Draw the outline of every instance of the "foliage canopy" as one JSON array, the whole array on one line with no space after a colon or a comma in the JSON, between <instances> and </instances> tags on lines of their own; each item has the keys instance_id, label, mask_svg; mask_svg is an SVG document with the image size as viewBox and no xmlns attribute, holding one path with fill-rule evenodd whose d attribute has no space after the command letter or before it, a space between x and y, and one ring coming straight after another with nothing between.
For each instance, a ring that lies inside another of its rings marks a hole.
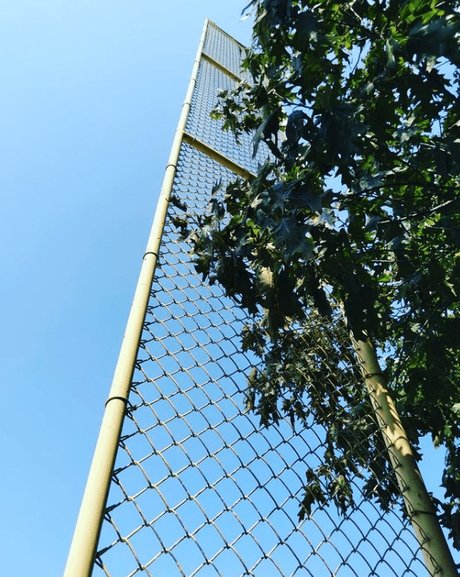
<instances>
[{"instance_id":1,"label":"foliage canopy","mask_svg":"<svg viewBox=\"0 0 460 577\"><path fill-rule=\"evenodd\" d=\"M223 195L218 191L192 237L198 271L218 282L255 317L243 336L243 345L261 357L263 364L249 379L248 404L267 425L285 413L295 421L313 417L328 429L327 465L309 473L303 513L309 513L313 503L333 498L343 510L352 502L351 479L362 465L369 471L366 489L386 507L397 490L391 482L379 486L386 464L373 471L381 450L374 425L362 416L370 412L354 368L344 369L340 360L344 352L343 323L337 320L337 302L344 306L349 328L357 338L369 336L386 359L385 371L396 405L416 449L422 435L430 434L436 444L445 446L447 456L443 478L446 501L438 504L443 524L449 528L456 548L460 547L460 357L460 188L460 108L459 91L460 35L459 2L428 0L356 0L348 3L329 0L253 0L247 8L256 10L253 43L243 64L255 81L250 87L242 81L232 93L222 93L216 113L233 132L254 131L254 152L264 142L272 154L253 179L232 182ZM321 367L321 354L335 370L335 378L327 382L312 367ZM323 344L324 331L331 333L333 345ZM317 352L314 360L305 353L308 343Z\"/></svg>"}]
</instances>

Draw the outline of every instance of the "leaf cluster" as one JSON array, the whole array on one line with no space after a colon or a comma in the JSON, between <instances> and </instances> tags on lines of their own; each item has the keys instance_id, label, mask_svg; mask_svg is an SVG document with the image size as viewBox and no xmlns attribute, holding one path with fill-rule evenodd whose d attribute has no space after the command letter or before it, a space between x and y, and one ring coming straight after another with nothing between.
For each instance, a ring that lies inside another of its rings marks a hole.
<instances>
[{"instance_id":1,"label":"leaf cluster","mask_svg":"<svg viewBox=\"0 0 460 577\"><path fill-rule=\"evenodd\" d=\"M359 489L367 498L375 498L385 510L389 508L396 498L397 490L394 474L385 455L385 447L367 395L361 384L362 377L353 352L347 328L336 310L332 325L325 325L324 319L312 308L305 322L279 331L276 343L270 342L260 322L247 326L243 333L243 349L251 351L261 358L261 364L254 368L248 380L246 408L260 416L261 424L265 426L278 423L281 418L288 417L301 435L304 429L314 428L317 434L324 434L322 459L319 467L307 469L304 495L299 513L300 520L311 513L316 504L334 503L343 514L354 504L354 491Z\"/></svg>"}]
</instances>

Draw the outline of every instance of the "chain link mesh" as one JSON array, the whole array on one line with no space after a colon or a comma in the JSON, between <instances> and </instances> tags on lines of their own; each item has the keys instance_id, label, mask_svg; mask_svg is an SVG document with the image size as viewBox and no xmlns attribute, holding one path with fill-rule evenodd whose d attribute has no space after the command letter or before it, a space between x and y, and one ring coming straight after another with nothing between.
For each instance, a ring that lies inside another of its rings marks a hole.
<instances>
[{"instance_id":1,"label":"chain link mesh","mask_svg":"<svg viewBox=\"0 0 460 577\"><path fill-rule=\"evenodd\" d=\"M241 335L248 320L244 312L215 285L208 285L196 272L189 254L190 248L180 238L172 221L178 208L171 206L164 232L160 264L153 287L99 545L94 574L121 577L138 575L203 577L278 576L427 576L412 529L397 505L384 514L374 500L365 498L359 470L354 483L355 503L343 516L332 502L313 506L311 515L300 521L298 515L304 494L307 469L322 465L327 447L325 430L308 419L302 426L281 419L276 426L262 427L258 416L245 411L248 376L260 360L248 352L242 352ZM219 123L208 118L218 90L232 88L236 82L208 62L202 59L187 130L252 171L261 159L253 159L250 141L237 145L231 135L221 132ZM196 212L204 211L216 182L229 183L233 174L185 142L181 150L172 193ZM219 29L209 23L204 52L237 74L242 47ZM353 373L355 364L348 340L340 364ZM321 370L326 379L331 369L312 358L312 370ZM328 338L328 331L311 321L311 331L320 331L323 338Z\"/></svg>"}]
</instances>

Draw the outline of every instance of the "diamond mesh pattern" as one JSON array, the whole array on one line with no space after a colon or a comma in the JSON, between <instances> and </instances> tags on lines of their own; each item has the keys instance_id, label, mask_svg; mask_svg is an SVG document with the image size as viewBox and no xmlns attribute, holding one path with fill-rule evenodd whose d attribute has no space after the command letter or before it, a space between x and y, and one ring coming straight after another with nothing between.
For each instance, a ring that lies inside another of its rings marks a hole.
<instances>
[{"instance_id":1,"label":"diamond mesh pattern","mask_svg":"<svg viewBox=\"0 0 460 577\"><path fill-rule=\"evenodd\" d=\"M236 76L248 77L246 73L240 71L240 65L244 50L243 47L223 31L211 23L208 27L203 50L205 54L209 56Z\"/></svg>"},{"instance_id":2,"label":"diamond mesh pattern","mask_svg":"<svg viewBox=\"0 0 460 577\"><path fill-rule=\"evenodd\" d=\"M362 496L360 481L356 478L356 507L345 516L338 515L334 504L313 510L311 517L299 523L298 516L307 467L316 467L322 462L326 448L324 430L311 424L300 429L283 420L276 426L261 428L258 417L244 411L247 378L257 359L241 351L241 333L246 320L244 313L215 286L206 284L195 272L188 246L179 239L171 220L176 209L171 206L164 232L160 264L152 291L129 404L101 536L94 574L115 577L140 575L201 577L280 576L427 576L412 530L396 509L384 514L376 505ZM187 130L246 166L254 166L247 144L239 147L207 117L218 88L227 88L232 81L207 62L203 62ZM229 171L189 145L183 143L172 193L197 212L203 211L216 182L228 183L233 177ZM240 54L239 46L211 24L204 50L237 73ZM344 357L343 364L354 362Z\"/></svg>"},{"instance_id":3,"label":"diamond mesh pattern","mask_svg":"<svg viewBox=\"0 0 460 577\"><path fill-rule=\"evenodd\" d=\"M217 105L217 95L220 90L230 90L234 88L235 81L207 61L201 60L197 81L197 86L192 99L191 113L187 122L186 131L204 141L209 145L245 168L256 172L259 163L267 159L261 146L261 152L254 158L252 156L253 148L250 134L241 135L239 145L231 132L221 131L222 121L212 120L210 116L211 110Z\"/></svg>"}]
</instances>

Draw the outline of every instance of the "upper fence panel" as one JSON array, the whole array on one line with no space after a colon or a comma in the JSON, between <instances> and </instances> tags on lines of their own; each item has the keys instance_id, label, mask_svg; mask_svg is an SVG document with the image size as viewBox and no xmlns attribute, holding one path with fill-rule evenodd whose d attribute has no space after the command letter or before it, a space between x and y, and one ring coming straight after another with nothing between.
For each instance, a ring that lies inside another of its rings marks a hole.
<instances>
[{"instance_id":1,"label":"upper fence panel","mask_svg":"<svg viewBox=\"0 0 460 577\"><path fill-rule=\"evenodd\" d=\"M196 89L193 96L191 111L186 127L187 132L203 141L208 145L248 170L253 172L257 171L258 164L266 160L267 155L262 146L254 159L251 135L243 134L237 143L233 133L221 131L223 122L211 119L211 111L216 107L218 100L217 95L220 90L232 90L235 86L235 81L230 77L207 61L203 60L200 64Z\"/></svg>"},{"instance_id":2,"label":"upper fence panel","mask_svg":"<svg viewBox=\"0 0 460 577\"><path fill-rule=\"evenodd\" d=\"M302 426L282 419L276 426L263 427L256 415L246 411L246 391L248 376L260 360L241 350L241 333L250 319L218 286L206 283L196 272L187 246L172 222L182 211L171 205L165 226L159 266L152 291L99 546L94 574L121 577L146 575L154 577L333 576L423 577L426 573L413 532L397 506L384 513L374 499L365 498L359 469L354 483L355 503L342 515L333 503L312 506L311 515L300 521L298 516L307 483L306 472L323 464L328 446L325 430L308 419ZM249 140L239 146L207 116L219 89L228 89L236 82L208 61L202 61L187 130L246 168L255 167ZM172 193L196 213L204 211L216 183L228 184L235 177L230 171L185 142L181 149ZM237 75L242 47L213 25L209 25L204 47L208 55ZM331 332L312 321L308 327L299 327L299 339L310 333L330 341L331 350L337 349L337 338L348 339L346 332ZM331 367L311 353L312 370L322 370L327 380ZM350 345L341 347L351 353L341 358L341 367L354 366Z\"/></svg>"},{"instance_id":3,"label":"upper fence panel","mask_svg":"<svg viewBox=\"0 0 460 577\"><path fill-rule=\"evenodd\" d=\"M205 55L210 57L234 75L240 77L247 77L247 73L241 72L241 61L244 56L245 51L244 47L227 34L212 23L209 23L208 27L203 51Z\"/></svg>"}]
</instances>

